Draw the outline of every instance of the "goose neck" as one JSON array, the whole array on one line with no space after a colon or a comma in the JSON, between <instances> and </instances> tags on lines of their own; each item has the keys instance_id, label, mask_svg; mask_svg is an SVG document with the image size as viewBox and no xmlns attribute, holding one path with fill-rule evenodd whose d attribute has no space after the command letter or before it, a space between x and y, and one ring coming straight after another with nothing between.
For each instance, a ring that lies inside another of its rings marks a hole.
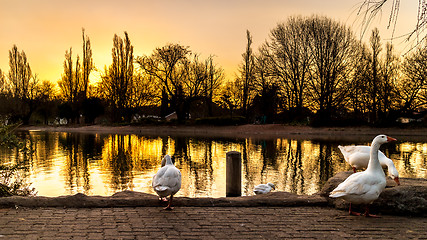
<instances>
[{"instance_id":1,"label":"goose neck","mask_svg":"<svg viewBox=\"0 0 427 240\"><path fill-rule=\"evenodd\" d=\"M375 142L373 142L371 146L370 155L370 159L369 161L367 170L378 170L378 169L382 170L382 168L379 161L378 154L380 146L380 144Z\"/></svg>"}]
</instances>

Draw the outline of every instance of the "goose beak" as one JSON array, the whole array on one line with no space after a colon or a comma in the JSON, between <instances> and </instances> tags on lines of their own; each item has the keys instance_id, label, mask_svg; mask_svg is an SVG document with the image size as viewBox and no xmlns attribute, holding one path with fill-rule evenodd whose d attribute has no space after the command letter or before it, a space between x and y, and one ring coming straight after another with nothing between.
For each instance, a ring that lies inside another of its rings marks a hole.
<instances>
[{"instance_id":1,"label":"goose beak","mask_svg":"<svg viewBox=\"0 0 427 240\"><path fill-rule=\"evenodd\" d=\"M387 136L387 142L397 141L397 139L390 137Z\"/></svg>"},{"instance_id":2,"label":"goose beak","mask_svg":"<svg viewBox=\"0 0 427 240\"><path fill-rule=\"evenodd\" d=\"M398 185L400 185L399 177L395 177L394 180L397 184Z\"/></svg>"}]
</instances>

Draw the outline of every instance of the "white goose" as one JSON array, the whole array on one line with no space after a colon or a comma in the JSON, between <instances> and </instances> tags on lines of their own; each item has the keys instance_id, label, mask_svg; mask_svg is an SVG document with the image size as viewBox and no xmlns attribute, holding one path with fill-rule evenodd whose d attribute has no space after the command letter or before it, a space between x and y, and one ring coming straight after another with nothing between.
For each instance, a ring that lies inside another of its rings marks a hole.
<instances>
[{"instance_id":1,"label":"white goose","mask_svg":"<svg viewBox=\"0 0 427 240\"><path fill-rule=\"evenodd\" d=\"M356 169L363 169L367 168L369 161L370 156L370 152L371 146L353 145L350 146L338 146L345 159L352 167L354 172L356 172ZM385 168L387 167L389 176L392 177L395 182L400 186L399 174L393 162L390 158L386 157L383 152L379 151L378 154L379 161L382 167Z\"/></svg>"},{"instance_id":2,"label":"white goose","mask_svg":"<svg viewBox=\"0 0 427 240\"><path fill-rule=\"evenodd\" d=\"M266 184L262 184L255 186L254 190L252 191L256 194L265 194L269 192L273 189L275 189L275 185L272 183L268 183Z\"/></svg>"},{"instance_id":3,"label":"white goose","mask_svg":"<svg viewBox=\"0 0 427 240\"><path fill-rule=\"evenodd\" d=\"M350 215L360 215L360 213L353 212L351 208L351 204L366 204L366 211L364 215L367 217L377 217L374 215L369 214L369 204L376 200L384 189L386 185L386 180L385 175L378 158L378 152L381 145L388 142L396 141L396 139L383 135L377 135L374 139L371 145L370 158L367 169L362 172L358 172L351 175L343 182L338 185L330 194L329 197L336 198L341 198L351 203L350 204L349 211Z\"/></svg>"},{"instance_id":4,"label":"white goose","mask_svg":"<svg viewBox=\"0 0 427 240\"><path fill-rule=\"evenodd\" d=\"M169 203L165 210L172 210L171 203L172 205L173 195L175 194L180 190L181 186L181 174L180 170L175 167L169 155L166 155L162 161L162 166L159 170L153 177L152 186L160 198L165 198L170 195Z\"/></svg>"}]
</instances>

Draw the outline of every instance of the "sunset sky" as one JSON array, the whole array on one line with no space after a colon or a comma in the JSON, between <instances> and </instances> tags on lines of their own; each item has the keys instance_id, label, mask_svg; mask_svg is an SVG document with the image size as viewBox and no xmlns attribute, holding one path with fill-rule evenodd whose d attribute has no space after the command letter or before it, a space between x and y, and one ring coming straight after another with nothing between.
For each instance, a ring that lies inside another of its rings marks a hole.
<instances>
[{"instance_id":1,"label":"sunset sky","mask_svg":"<svg viewBox=\"0 0 427 240\"><path fill-rule=\"evenodd\" d=\"M9 70L8 52L15 43L20 51L24 50L26 54L33 72L37 74L40 80L50 80L55 82L61 78L65 51L72 47L74 60L77 54L81 55L82 38L81 33L83 27L91 41L95 66L99 71L91 75L92 80L99 79L100 72L111 63L112 40L114 35L124 36L126 30L134 47L134 56L150 55L156 47L161 47L169 43L177 43L189 47L193 52L201 54L202 58L212 55L219 66L223 67L229 80L235 77L246 43L246 29L253 35L253 47L255 51L268 37L269 33L278 23L286 20L289 16L296 15L309 16L313 14L324 15L340 21L353 28L358 37L360 35L360 25L355 21L361 0L220 0L212 1L190 0L160 0L156 1L134 0L115 1L107 0L75 0L71 1L43 0L32 1L28 0L0 0L0 69L7 74ZM416 21L418 0L402 1L395 35L399 36L412 30ZM379 28L382 39L390 39L392 31L387 27L391 1L378 18L371 24ZM404 51L406 45L400 40L393 41L399 51Z\"/></svg>"}]
</instances>

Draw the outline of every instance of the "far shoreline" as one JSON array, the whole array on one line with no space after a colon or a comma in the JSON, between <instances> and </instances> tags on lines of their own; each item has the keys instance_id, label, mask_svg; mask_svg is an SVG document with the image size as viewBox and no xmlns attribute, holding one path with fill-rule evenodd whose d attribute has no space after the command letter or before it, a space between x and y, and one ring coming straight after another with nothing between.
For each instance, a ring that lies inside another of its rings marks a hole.
<instances>
[{"instance_id":1,"label":"far shoreline","mask_svg":"<svg viewBox=\"0 0 427 240\"><path fill-rule=\"evenodd\" d=\"M171 126L165 125L128 125L118 126L96 125L55 126L21 126L18 130L27 131L61 132L96 134L122 134L126 135L130 134L152 136L181 136L204 137L219 138L217 137L234 138L244 138L267 139L282 138L320 140L342 140L369 141L378 134L385 134L397 138L401 141L427 141L427 128L388 128L358 127L324 127L296 126L277 124L266 124L262 125L252 124L245 124L247 125L229 126L183 125L175 125Z\"/></svg>"}]
</instances>

